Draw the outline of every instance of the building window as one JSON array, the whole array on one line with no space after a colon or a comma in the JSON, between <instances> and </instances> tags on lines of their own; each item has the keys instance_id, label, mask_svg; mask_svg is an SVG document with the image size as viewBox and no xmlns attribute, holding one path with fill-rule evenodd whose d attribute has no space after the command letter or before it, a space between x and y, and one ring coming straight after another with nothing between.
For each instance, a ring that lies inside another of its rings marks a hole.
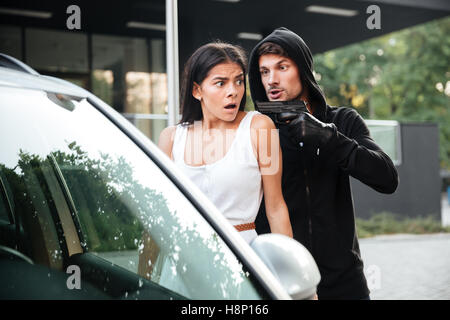
<instances>
[{"instance_id":1,"label":"building window","mask_svg":"<svg viewBox=\"0 0 450 320\"><path fill-rule=\"evenodd\" d=\"M168 94L165 54L165 40L160 38L146 38L93 34L88 34L81 32L72 32L43 29L1 25L0 30L0 52L10 55L23 61L42 74L49 75L69 81L90 91L121 113L151 139L156 142L161 131L167 126L168 120L167 100Z\"/></svg>"},{"instance_id":2,"label":"building window","mask_svg":"<svg viewBox=\"0 0 450 320\"><path fill-rule=\"evenodd\" d=\"M167 126L167 76L165 72L163 45L162 41L157 39L148 40L143 38L122 37L102 35L92 35L93 51L93 92L120 112L150 138L155 142L163 128Z\"/></svg>"},{"instance_id":3,"label":"building window","mask_svg":"<svg viewBox=\"0 0 450 320\"><path fill-rule=\"evenodd\" d=\"M391 159L395 165L399 166L402 162L401 143L401 132L400 125L397 121L381 120L365 120L366 123L369 129L372 138L380 147Z\"/></svg>"},{"instance_id":4,"label":"building window","mask_svg":"<svg viewBox=\"0 0 450 320\"><path fill-rule=\"evenodd\" d=\"M88 51L88 38L87 34L81 33L73 33L62 31L58 31L41 29L27 28L25 31L26 55L26 63L33 67L33 68L42 72L48 71L53 72L80 73L89 74Z\"/></svg>"},{"instance_id":5,"label":"building window","mask_svg":"<svg viewBox=\"0 0 450 320\"><path fill-rule=\"evenodd\" d=\"M19 27L10 26L2 25L0 28L0 52L11 56L20 60L23 60L22 53L22 45L21 28Z\"/></svg>"}]
</instances>

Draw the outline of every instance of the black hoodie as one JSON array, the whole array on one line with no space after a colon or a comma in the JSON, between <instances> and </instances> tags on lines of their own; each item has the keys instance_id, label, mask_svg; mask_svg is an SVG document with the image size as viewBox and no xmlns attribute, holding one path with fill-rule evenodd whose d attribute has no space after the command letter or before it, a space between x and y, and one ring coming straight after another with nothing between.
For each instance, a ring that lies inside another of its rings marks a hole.
<instances>
[{"instance_id":1,"label":"black hoodie","mask_svg":"<svg viewBox=\"0 0 450 320\"><path fill-rule=\"evenodd\" d=\"M279 28L256 45L251 54L249 65L249 82L253 101L268 101L260 76L257 51L264 42L272 42L280 45L298 66L303 85L308 87L309 97L313 110L313 115L322 122L335 124L338 130L337 134L328 144L326 148L317 154L317 148L305 145L302 150L291 141L286 125L278 126L283 157L282 190L288 209L295 239L301 242L311 253L317 262L322 278L318 288L319 299L359 299L367 297L369 293L364 273L355 226L354 210L349 177L352 176L381 193L394 193L398 184L397 172L391 160L375 143L370 136L367 126L360 116L354 109L342 107L332 107L326 104L325 96L313 76L313 61L311 53L304 41L296 34L285 28ZM257 233L270 232L263 201L256 222Z\"/></svg>"}]
</instances>

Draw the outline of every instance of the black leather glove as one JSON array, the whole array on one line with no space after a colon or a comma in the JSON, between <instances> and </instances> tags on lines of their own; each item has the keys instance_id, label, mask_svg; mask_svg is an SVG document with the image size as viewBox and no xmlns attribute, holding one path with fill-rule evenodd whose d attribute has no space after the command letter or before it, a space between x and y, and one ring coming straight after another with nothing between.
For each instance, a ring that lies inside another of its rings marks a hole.
<instances>
[{"instance_id":1,"label":"black leather glove","mask_svg":"<svg viewBox=\"0 0 450 320\"><path fill-rule=\"evenodd\" d=\"M306 145L311 146L314 148L325 148L333 138L337 135L337 130L336 126L332 123L324 123L319 120L309 113L305 112L301 112L299 116L293 120L288 124L288 128L289 134L291 138L296 144L301 146Z\"/></svg>"}]
</instances>

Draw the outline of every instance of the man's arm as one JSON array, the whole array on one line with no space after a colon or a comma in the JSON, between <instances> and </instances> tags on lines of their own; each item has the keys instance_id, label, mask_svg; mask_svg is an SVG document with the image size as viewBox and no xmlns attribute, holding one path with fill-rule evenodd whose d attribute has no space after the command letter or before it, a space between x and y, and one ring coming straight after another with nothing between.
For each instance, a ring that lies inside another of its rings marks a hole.
<instances>
[{"instance_id":1,"label":"man's arm","mask_svg":"<svg viewBox=\"0 0 450 320\"><path fill-rule=\"evenodd\" d=\"M320 152L325 152L335 159L340 167L352 176L381 193L393 193L396 189L398 185L398 174L391 160L372 139L368 129L364 121L358 113L352 109L346 108L339 111L340 113L334 123L323 123L308 113L303 114L289 124L289 131L291 136L296 143L308 143L321 149ZM345 132L338 131L345 129ZM342 129L338 129L337 124Z\"/></svg>"},{"instance_id":2,"label":"man's arm","mask_svg":"<svg viewBox=\"0 0 450 320\"><path fill-rule=\"evenodd\" d=\"M348 136L338 131L330 142L336 159L341 168L346 171L353 177L357 179L381 193L394 193L398 185L398 176L397 171L391 159L374 141L371 137L367 126L362 118L357 112L349 108L345 115L346 121L351 124L349 131Z\"/></svg>"}]
</instances>

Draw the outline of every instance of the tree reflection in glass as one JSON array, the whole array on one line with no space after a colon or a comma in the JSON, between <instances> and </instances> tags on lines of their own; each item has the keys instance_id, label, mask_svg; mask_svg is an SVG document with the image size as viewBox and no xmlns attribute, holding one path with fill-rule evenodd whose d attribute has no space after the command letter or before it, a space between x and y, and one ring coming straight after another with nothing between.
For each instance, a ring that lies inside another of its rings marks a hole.
<instances>
[{"instance_id":1,"label":"tree reflection in glass","mask_svg":"<svg viewBox=\"0 0 450 320\"><path fill-rule=\"evenodd\" d=\"M94 253L103 258L187 297L197 299L252 299L260 298L243 270L242 266L216 233L176 188L172 185L167 189L167 177L155 166L147 168L151 173L152 183L143 183L142 177L136 178L142 172L134 167L125 156L117 156L99 152L98 157L91 156L74 141L66 142L67 149L54 151L45 158L20 151L19 162L14 171L2 165L1 170L8 173L8 181L14 185L13 189L29 198L33 196L30 192L30 176L36 176L47 201L52 201L51 188L46 187L41 174L44 167L49 167L48 163L52 158L57 165L67 186L76 209L85 243L81 244L85 251ZM28 214L40 215L42 210L18 196L17 201L31 204L26 209ZM179 196L179 203L171 200L169 205L167 197L168 190L171 197ZM149 187L166 184L165 188Z\"/></svg>"}]
</instances>

